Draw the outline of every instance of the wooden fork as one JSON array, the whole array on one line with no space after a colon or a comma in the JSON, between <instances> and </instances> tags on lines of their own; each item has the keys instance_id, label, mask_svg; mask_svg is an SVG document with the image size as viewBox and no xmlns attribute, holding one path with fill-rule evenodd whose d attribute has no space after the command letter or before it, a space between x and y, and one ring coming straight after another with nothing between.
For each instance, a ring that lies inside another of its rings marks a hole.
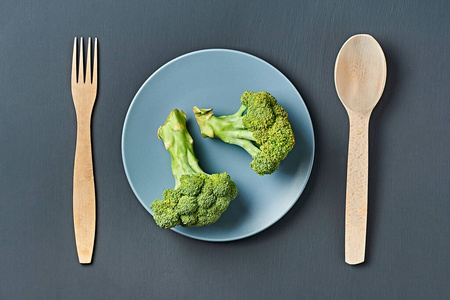
<instances>
[{"instance_id":1,"label":"wooden fork","mask_svg":"<svg viewBox=\"0 0 450 300\"><path fill-rule=\"evenodd\" d=\"M74 229L78 256L80 264L90 264L94 246L96 219L95 190L92 156L91 135L91 116L97 93L97 63L98 59L97 44L97 38L95 38L95 45L93 67L91 76L91 38L88 39L88 45L86 69L86 76L84 76L83 45L83 38L80 39L78 73L77 79L77 40L76 36L74 40L71 82L72 95L76 113L77 121L77 135L74 165L73 186L73 207Z\"/></svg>"}]
</instances>

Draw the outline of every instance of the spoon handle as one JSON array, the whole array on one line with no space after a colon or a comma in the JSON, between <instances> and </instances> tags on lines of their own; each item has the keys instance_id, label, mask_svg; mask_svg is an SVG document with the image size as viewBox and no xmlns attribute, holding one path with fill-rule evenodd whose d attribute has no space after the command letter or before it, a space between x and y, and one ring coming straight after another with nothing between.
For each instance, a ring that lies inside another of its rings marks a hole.
<instances>
[{"instance_id":1,"label":"spoon handle","mask_svg":"<svg viewBox=\"0 0 450 300\"><path fill-rule=\"evenodd\" d=\"M350 126L348 156L347 178L346 199L345 241L345 262L351 265L362 263L365 257L367 214L368 178L368 128L371 110L365 113L358 113L348 110Z\"/></svg>"}]
</instances>

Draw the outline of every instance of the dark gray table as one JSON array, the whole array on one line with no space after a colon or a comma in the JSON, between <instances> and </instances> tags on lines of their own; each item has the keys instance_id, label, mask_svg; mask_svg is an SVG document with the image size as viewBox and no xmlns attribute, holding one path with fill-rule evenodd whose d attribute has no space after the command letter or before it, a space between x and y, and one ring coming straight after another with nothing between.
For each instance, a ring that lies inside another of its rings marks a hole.
<instances>
[{"instance_id":1,"label":"dark gray table","mask_svg":"<svg viewBox=\"0 0 450 300\"><path fill-rule=\"evenodd\" d=\"M0 299L450 299L450 166L449 162L450 56L450 2L446 1L163 1L33 1L1 0L0 12ZM204 48L228 48L248 52L273 64L289 78L301 93L312 116L316 139L316 158L312 174L306 189L290 212L272 227L250 238L230 243L211 243L194 240L158 228L131 191L123 170L120 147L122 125L129 105L138 88L158 67L181 54ZM352 268L344 263L344 218L348 125L347 116L335 93L333 71L337 52L346 39L356 33L371 33L382 45L387 58L388 76L385 92L372 117L371 126L367 262ZM83 267L77 261L72 222L72 177L76 122L70 91L70 66L73 36L98 36L100 43L100 85L92 124L98 212L94 263Z\"/></svg>"}]
</instances>

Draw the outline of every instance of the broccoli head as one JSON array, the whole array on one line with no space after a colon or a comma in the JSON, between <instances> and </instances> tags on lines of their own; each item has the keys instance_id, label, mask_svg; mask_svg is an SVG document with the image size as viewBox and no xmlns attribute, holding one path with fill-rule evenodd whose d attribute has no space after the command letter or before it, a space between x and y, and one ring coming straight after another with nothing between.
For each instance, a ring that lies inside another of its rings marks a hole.
<instances>
[{"instance_id":1,"label":"broccoli head","mask_svg":"<svg viewBox=\"0 0 450 300\"><path fill-rule=\"evenodd\" d=\"M257 92L246 91L241 98L241 106L235 114L231 115L218 117L213 114L212 109L200 109L196 107L193 109L203 137L218 138L227 143L234 144L242 147L252 156L253 160L250 164L251 168L259 175L271 174L277 170L280 163L294 147L295 141L294 135L289 121L287 112L279 105L274 97L265 91Z\"/></svg>"},{"instance_id":2,"label":"broccoli head","mask_svg":"<svg viewBox=\"0 0 450 300\"><path fill-rule=\"evenodd\" d=\"M234 182L227 173L214 174L210 175L205 173L200 167L193 149L193 140L186 127L186 115L183 111L175 109L169 115L164 125L158 129L158 137L163 140L165 148L170 153L172 170L175 180L175 188L165 190L163 194L163 200L157 199L150 206L153 211L153 216L156 223L161 227L166 229L179 225L186 227L195 226L204 226L216 222L227 208L232 200L236 197L238 192Z\"/></svg>"}]
</instances>

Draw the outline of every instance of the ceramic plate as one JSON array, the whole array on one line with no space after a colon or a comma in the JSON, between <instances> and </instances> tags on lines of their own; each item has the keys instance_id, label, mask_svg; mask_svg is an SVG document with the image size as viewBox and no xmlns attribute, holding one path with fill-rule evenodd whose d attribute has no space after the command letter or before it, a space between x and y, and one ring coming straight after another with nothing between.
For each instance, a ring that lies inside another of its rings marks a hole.
<instances>
[{"instance_id":1,"label":"ceramic plate","mask_svg":"<svg viewBox=\"0 0 450 300\"><path fill-rule=\"evenodd\" d=\"M163 190L174 187L174 181L170 166L170 156L157 136L157 128L164 123L170 111L176 108L184 111L187 115L188 128L194 140L194 149L200 165L206 173L220 173L226 171L236 183L239 193L219 220L210 226L185 228L178 226L171 230L192 238L208 241L228 241L240 239L253 235L267 228L286 214L300 196L308 180L313 165L314 149L314 137L312 123L306 106L297 90L285 76L270 64L254 56L239 51L220 49L210 49L189 53L170 61L150 76L137 93L130 106L125 120L122 137L122 156L126 174L132 189L142 205L151 214L150 204L156 199L161 199ZM238 146L226 144L217 139L202 138L192 110L193 106L204 108L213 108L216 115L234 114L240 106L240 97L245 90L258 91L264 90L272 94L287 111L296 139L296 145L280 166L279 170L270 175L259 176L250 168L251 156ZM154 222L150 215L149 221Z\"/></svg>"}]
</instances>

